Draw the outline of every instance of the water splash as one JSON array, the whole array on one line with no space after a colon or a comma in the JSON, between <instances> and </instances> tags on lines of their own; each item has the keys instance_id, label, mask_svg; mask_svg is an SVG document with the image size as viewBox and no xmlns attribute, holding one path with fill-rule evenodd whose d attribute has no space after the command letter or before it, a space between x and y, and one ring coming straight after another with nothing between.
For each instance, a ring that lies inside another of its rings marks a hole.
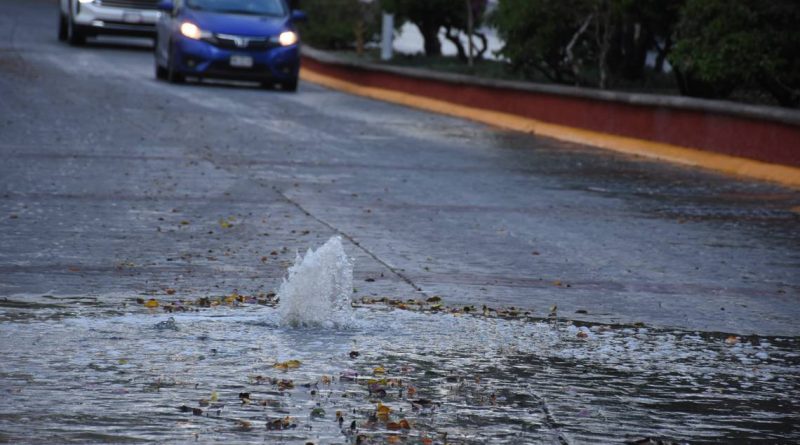
<instances>
[{"instance_id":1,"label":"water splash","mask_svg":"<svg viewBox=\"0 0 800 445\"><path fill-rule=\"evenodd\" d=\"M298 253L295 263L288 271L288 275L281 284L278 294L280 300L279 309L282 324L297 327L323 326L328 327L343 327L352 325L353 320L350 296L353 289L353 263L344 250L341 238L335 235L317 250L309 249L302 259Z\"/></svg>"}]
</instances>

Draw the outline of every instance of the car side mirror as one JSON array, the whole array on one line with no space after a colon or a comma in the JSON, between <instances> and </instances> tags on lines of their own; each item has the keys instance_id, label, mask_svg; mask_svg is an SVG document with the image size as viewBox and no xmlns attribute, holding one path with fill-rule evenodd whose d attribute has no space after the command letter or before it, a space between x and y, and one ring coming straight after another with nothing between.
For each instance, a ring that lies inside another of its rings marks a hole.
<instances>
[{"instance_id":1,"label":"car side mirror","mask_svg":"<svg viewBox=\"0 0 800 445\"><path fill-rule=\"evenodd\" d=\"M166 12L172 13L174 9L174 2L171 0L162 0L157 4L157 9L161 11Z\"/></svg>"},{"instance_id":2,"label":"car side mirror","mask_svg":"<svg viewBox=\"0 0 800 445\"><path fill-rule=\"evenodd\" d=\"M295 23L302 23L307 22L308 18L307 14L304 12L300 10L293 10L290 16L290 20Z\"/></svg>"}]
</instances>

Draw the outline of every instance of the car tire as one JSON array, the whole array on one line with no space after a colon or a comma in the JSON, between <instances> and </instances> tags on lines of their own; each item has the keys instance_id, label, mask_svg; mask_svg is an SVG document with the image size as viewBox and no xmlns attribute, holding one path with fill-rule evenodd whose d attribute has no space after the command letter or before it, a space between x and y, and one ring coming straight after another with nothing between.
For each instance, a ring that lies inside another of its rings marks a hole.
<instances>
[{"instance_id":1,"label":"car tire","mask_svg":"<svg viewBox=\"0 0 800 445\"><path fill-rule=\"evenodd\" d=\"M281 82L280 86L283 91L292 92L296 92L298 88L298 80L299 79L295 78L293 80Z\"/></svg>"},{"instance_id":2,"label":"car tire","mask_svg":"<svg viewBox=\"0 0 800 445\"><path fill-rule=\"evenodd\" d=\"M159 65L157 61L155 63L155 75L156 79L161 80L167 80L168 76L168 72L167 68L165 68Z\"/></svg>"},{"instance_id":3,"label":"car tire","mask_svg":"<svg viewBox=\"0 0 800 445\"><path fill-rule=\"evenodd\" d=\"M66 39L69 44L75 46L79 46L85 44L86 40L86 36L79 28L75 23L71 15L65 17L66 25Z\"/></svg>"},{"instance_id":4,"label":"car tire","mask_svg":"<svg viewBox=\"0 0 800 445\"><path fill-rule=\"evenodd\" d=\"M184 75L178 71L175 61L174 50L170 43L170 49L168 54L168 58L166 72L166 79L171 83L184 83L185 79Z\"/></svg>"},{"instance_id":5,"label":"car tire","mask_svg":"<svg viewBox=\"0 0 800 445\"><path fill-rule=\"evenodd\" d=\"M59 13L58 41L66 41L68 36L67 23L67 18L63 13Z\"/></svg>"}]
</instances>

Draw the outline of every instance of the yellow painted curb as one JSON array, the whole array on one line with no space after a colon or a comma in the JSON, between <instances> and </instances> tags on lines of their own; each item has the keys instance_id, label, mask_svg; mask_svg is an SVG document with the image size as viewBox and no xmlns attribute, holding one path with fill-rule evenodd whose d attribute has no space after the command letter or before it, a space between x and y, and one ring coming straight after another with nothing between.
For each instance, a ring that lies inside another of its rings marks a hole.
<instances>
[{"instance_id":1,"label":"yellow painted curb","mask_svg":"<svg viewBox=\"0 0 800 445\"><path fill-rule=\"evenodd\" d=\"M747 178L770 181L794 188L800 188L800 168L775 164L667 144L547 123L537 120L511 114L474 108L439 100L397 91L360 85L322 74L303 67L300 74L303 80L341 91L370 98L443 114L467 119L510 130L524 132L570 142L598 147L632 155L667 161L694 167L698 167Z\"/></svg>"}]
</instances>

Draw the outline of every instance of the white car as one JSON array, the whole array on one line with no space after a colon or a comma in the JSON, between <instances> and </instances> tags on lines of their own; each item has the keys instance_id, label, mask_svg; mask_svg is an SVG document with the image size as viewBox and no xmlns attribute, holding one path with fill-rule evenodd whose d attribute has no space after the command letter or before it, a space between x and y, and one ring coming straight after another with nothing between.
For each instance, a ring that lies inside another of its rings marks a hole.
<instances>
[{"instance_id":1,"label":"white car","mask_svg":"<svg viewBox=\"0 0 800 445\"><path fill-rule=\"evenodd\" d=\"M146 37L154 37L156 32L156 24L160 15L158 8L159 0L60 0L60 15L58 36L61 41L65 40L74 45L79 45L85 43L87 37L92 37L101 34L110 34Z\"/></svg>"}]
</instances>

